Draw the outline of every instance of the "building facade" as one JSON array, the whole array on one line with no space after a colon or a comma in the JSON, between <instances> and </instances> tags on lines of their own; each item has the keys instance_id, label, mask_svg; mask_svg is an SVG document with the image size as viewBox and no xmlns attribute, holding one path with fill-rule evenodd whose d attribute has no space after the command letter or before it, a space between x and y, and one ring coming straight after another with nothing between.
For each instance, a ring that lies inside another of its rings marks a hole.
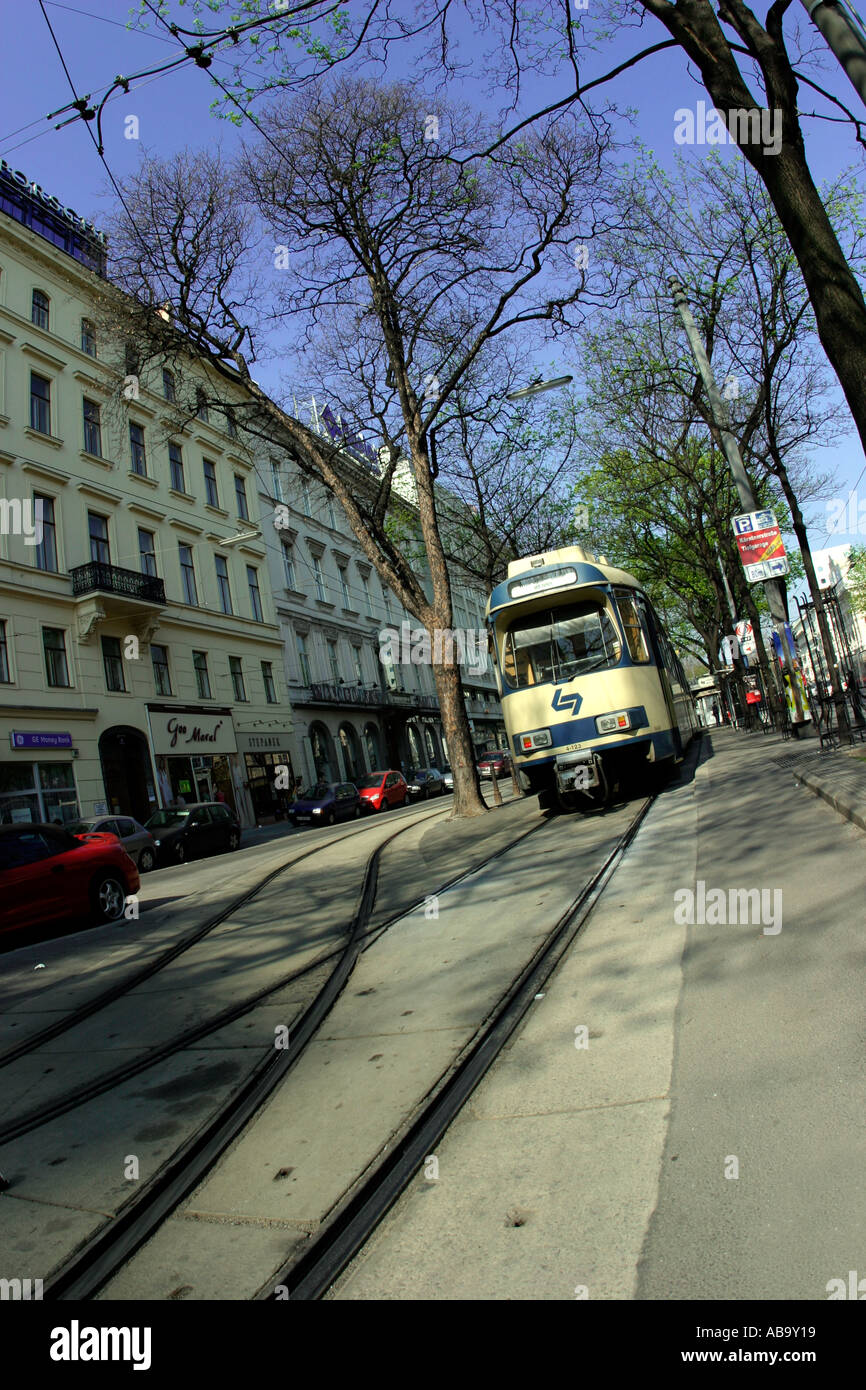
<instances>
[{"instance_id":1,"label":"building facade","mask_svg":"<svg viewBox=\"0 0 866 1390\"><path fill-rule=\"evenodd\" d=\"M105 297L104 243L101 235L3 165L0 176L0 820L70 820L108 811L144 819L171 800L225 799L248 827L285 810L272 770L292 758L292 719L285 688L282 637L269 583L265 545L251 519L259 497L254 458L207 406L178 401L171 372L120 376L115 344L100 341L98 305ZM215 390L203 376L202 401Z\"/></svg>"}]
</instances>

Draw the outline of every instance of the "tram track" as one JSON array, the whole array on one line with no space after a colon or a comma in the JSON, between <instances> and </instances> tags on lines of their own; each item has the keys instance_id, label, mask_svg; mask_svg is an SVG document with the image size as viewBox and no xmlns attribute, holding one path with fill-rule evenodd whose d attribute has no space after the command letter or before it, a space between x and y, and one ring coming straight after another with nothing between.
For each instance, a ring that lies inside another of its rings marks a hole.
<instances>
[{"instance_id":1,"label":"tram track","mask_svg":"<svg viewBox=\"0 0 866 1390\"><path fill-rule=\"evenodd\" d=\"M353 1260L426 1161L514 1033L536 997L579 934L657 797L647 797L601 865L571 902L479 1028L474 1038L383 1149L382 1159L363 1175L298 1257L291 1260L267 1280L254 1297L258 1301L284 1299L307 1301L321 1299Z\"/></svg>"},{"instance_id":2,"label":"tram track","mask_svg":"<svg viewBox=\"0 0 866 1390\"><path fill-rule=\"evenodd\" d=\"M47 1025L0 1054L0 1070L75 1027L149 980L198 944L243 907L252 902L277 878L310 858L355 838L373 828L368 822L349 833L326 841L285 861L261 877L257 882L226 904L149 961L114 984L96 994L54 1022ZM414 819L409 824L418 824Z\"/></svg>"},{"instance_id":3,"label":"tram track","mask_svg":"<svg viewBox=\"0 0 866 1390\"><path fill-rule=\"evenodd\" d=\"M111 1219L58 1267L46 1282L45 1298L76 1299L92 1297L150 1236L207 1173L271 1093L284 1081L346 984L359 954L404 914L425 901L420 896L371 928L368 924L374 908L381 855L396 839L420 823L414 818L375 847L367 862L359 900L345 941L292 974L165 1044L160 1054L139 1057L58 1102L20 1118L2 1134L4 1139L17 1137L82 1104L177 1051L249 1011L292 979L311 974L337 956L337 964L310 1004L291 1026L288 1048L278 1049L272 1045L227 1099L172 1155L134 1197L122 1205ZM539 822L481 861L486 865L547 824ZM446 880L436 891L442 892L479 867L477 863ZM423 819L435 820L445 813L445 808Z\"/></svg>"}]
</instances>

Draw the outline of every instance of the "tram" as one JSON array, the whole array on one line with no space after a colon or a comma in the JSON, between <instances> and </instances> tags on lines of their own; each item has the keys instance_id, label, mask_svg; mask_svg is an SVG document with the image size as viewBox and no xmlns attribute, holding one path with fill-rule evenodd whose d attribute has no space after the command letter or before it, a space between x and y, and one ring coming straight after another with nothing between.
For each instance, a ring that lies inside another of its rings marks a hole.
<instances>
[{"instance_id":1,"label":"tram","mask_svg":"<svg viewBox=\"0 0 866 1390\"><path fill-rule=\"evenodd\" d=\"M647 780L679 761L698 727L687 679L662 623L636 578L575 545L511 562L506 579L493 590L487 606L486 617L510 749L524 788L541 794L542 804L567 810L610 799L619 784Z\"/></svg>"}]
</instances>

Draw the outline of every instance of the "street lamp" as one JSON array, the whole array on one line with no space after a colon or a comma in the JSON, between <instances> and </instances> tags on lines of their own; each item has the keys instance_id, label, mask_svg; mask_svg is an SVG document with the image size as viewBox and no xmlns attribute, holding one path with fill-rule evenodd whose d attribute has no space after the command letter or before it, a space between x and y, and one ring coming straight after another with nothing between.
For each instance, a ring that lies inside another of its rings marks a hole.
<instances>
[{"instance_id":1,"label":"street lamp","mask_svg":"<svg viewBox=\"0 0 866 1390\"><path fill-rule=\"evenodd\" d=\"M564 386L572 382L573 376L570 375L544 381L539 378L528 386L505 396L505 400L512 401L522 399ZM433 425L428 432L428 448L431 476L435 479L438 475L438 465L436 453L435 434L441 424L449 423L453 419L458 417L453 416L446 420ZM491 395L485 403L483 408L487 408L496 397Z\"/></svg>"},{"instance_id":2,"label":"street lamp","mask_svg":"<svg viewBox=\"0 0 866 1390\"><path fill-rule=\"evenodd\" d=\"M253 540L261 538L262 534L261 529L257 528L245 532L239 533L228 538L219 540L219 544L225 547L232 547Z\"/></svg>"}]
</instances>

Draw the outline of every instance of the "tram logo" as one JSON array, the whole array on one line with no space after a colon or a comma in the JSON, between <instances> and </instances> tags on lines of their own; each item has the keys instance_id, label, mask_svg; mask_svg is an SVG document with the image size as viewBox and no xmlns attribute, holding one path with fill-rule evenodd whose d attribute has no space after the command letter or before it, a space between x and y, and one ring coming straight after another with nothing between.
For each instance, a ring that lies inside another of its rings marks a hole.
<instances>
[{"instance_id":1,"label":"tram logo","mask_svg":"<svg viewBox=\"0 0 866 1390\"><path fill-rule=\"evenodd\" d=\"M556 711L567 710L576 715L582 702L582 698L579 692L566 693L558 687L554 693L552 702L552 706Z\"/></svg>"}]
</instances>

